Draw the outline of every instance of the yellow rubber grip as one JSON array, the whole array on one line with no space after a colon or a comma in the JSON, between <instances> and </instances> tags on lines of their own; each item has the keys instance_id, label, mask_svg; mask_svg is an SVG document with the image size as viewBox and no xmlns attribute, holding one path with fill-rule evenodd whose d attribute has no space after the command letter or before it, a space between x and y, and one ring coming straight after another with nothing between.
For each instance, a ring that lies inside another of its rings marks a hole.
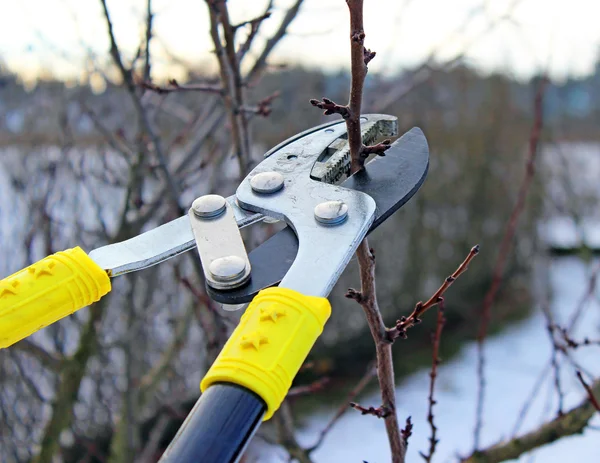
<instances>
[{"instance_id":1,"label":"yellow rubber grip","mask_svg":"<svg viewBox=\"0 0 600 463\"><path fill-rule=\"evenodd\" d=\"M81 248L77 247L47 257L28 267L0 281L0 348L5 348L83 307L97 301L111 290L111 284L108 275Z\"/></svg>"},{"instance_id":2,"label":"yellow rubber grip","mask_svg":"<svg viewBox=\"0 0 600 463\"><path fill-rule=\"evenodd\" d=\"M205 391L213 383L225 382L238 384L254 392L264 400L267 406L267 411L262 420L270 419L287 394L294 378L322 330L331 313L331 307L327 298L308 296L286 288L273 287L260 291L247 308L237 327L201 383L201 390Z\"/></svg>"}]
</instances>

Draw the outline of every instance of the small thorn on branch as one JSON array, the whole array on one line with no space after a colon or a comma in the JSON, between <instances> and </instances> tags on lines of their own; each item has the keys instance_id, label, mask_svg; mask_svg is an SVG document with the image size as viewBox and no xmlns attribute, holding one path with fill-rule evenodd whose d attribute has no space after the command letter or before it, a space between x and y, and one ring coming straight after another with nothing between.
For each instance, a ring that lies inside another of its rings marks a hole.
<instances>
[{"instance_id":1,"label":"small thorn on branch","mask_svg":"<svg viewBox=\"0 0 600 463\"><path fill-rule=\"evenodd\" d=\"M374 154L381 156L385 156L385 151L391 147L391 140L386 139L381 142L375 145L367 146L363 146L361 153L361 158L366 159L369 155Z\"/></svg>"},{"instance_id":2,"label":"small thorn on branch","mask_svg":"<svg viewBox=\"0 0 600 463\"><path fill-rule=\"evenodd\" d=\"M346 298L355 300L359 304L364 301L363 300L363 296L361 292L356 290L352 288L349 288L346 293L345 296Z\"/></svg>"},{"instance_id":3,"label":"small thorn on branch","mask_svg":"<svg viewBox=\"0 0 600 463\"><path fill-rule=\"evenodd\" d=\"M371 415L375 416L379 418L385 418L391 414L392 412L388 407L384 406L376 407L372 407L366 408L354 402L350 402L350 406L355 409L361 412L362 415Z\"/></svg>"},{"instance_id":4,"label":"small thorn on branch","mask_svg":"<svg viewBox=\"0 0 600 463\"><path fill-rule=\"evenodd\" d=\"M364 61L365 65L369 65L367 64L376 56L376 52L370 50L365 47L363 52L364 56Z\"/></svg>"},{"instance_id":5,"label":"small thorn on branch","mask_svg":"<svg viewBox=\"0 0 600 463\"><path fill-rule=\"evenodd\" d=\"M321 101L315 99L311 99L310 103L314 106L324 110L323 114L326 115L339 114L345 119L350 118L350 112L348 107L343 105L339 105L331 100L327 98L323 97Z\"/></svg>"}]
</instances>

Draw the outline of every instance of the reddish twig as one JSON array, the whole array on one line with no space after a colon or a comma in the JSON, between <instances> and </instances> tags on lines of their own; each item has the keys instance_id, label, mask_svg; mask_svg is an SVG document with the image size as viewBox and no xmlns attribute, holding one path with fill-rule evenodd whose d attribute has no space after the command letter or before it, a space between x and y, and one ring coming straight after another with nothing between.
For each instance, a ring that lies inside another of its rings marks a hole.
<instances>
[{"instance_id":1,"label":"reddish twig","mask_svg":"<svg viewBox=\"0 0 600 463\"><path fill-rule=\"evenodd\" d=\"M350 402L349 406L361 412L362 415L371 415L375 416L379 418L385 418L389 416L393 412L389 408L383 405L378 407L370 407L366 408L354 402Z\"/></svg>"},{"instance_id":2,"label":"reddish twig","mask_svg":"<svg viewBox=\"0 0 600 463\"><path fill-rule=\"evenodd\" d=\"M310 384L301 386L293 387L288 391L287 398L296 397L303 395L310 394L322 390L329 382L331 378L324 377Z\"/></svg>"},{"instance_id":3,"label":"reddish twig","mask_svg":"<svg viewBox=\"0 0 600 463\"><path fill-rule=\"evenodd\" d=\"M391 147L391 140L386 139L381 142L377 144L370 146L364 146L360 155L365 158L372 154L376 154L380 156L385 156L385 151Z\"/></svg>"},{"instance_id":4,"label":"reddish twig","mask_svg":"<svg viewBox=\"0 0 600 463\"><path fill-rule=\"evenodd\" d=\"M369 364L366 372L357 384L350 392L347 397L327 424L322 430L317 440L314 445L307 449L307 452L310 453L317 449L322 443L325 437L341 417L345 414L348 409L347 403L350 402L362 392L376 374L375 363L374 361Z\"/></svg>"},{"instance_id":5,"label":"reddish twig","mask_svg":"<svg viewBox=\"0 0 600 463\"><path fill-rule=\"evenodd\" d=\"M401 431L401 435L403 439L405 446L406 449L408 445L408 440L412 434L413 426L411 419L411 415L406 419L406 423L405 426Z\"/></svg>"},{"instance_id":6,"label":"reddish twig","mask_svg":"<svg viewBox=\"0 0 600 463\"><path fill-rule=\"evenodd\" d=\"M316 107L324 110L323 114L325 115L340 114L346 120L350 115L349 111L347 106L338 104L327 98L323 97L321 101L314 99L309 100L311 104Z\"/></svg>"},{"instance_id":7,"label":"reddish twig","mask_svg":"<svg viewBox=\"0 0 600 463\"><path fill-rule=\"evenodd\" d=\"M174 79L170 79L167 86L160 86L155 84L150 81L144 81L139 84L142 88L161 94L165 94L179 92L202 92L223 94L223 89L220 85L206 84L193 84L181 85Z\"/></svg>"},{"instance_id":8,"label":"reddish twig","mask_svg":"<svg viewBox=\"0 0 600 463\"><path fill-rule=\"evenodd\" d=\"M439 441L436 436L437 432L437 428L434 422L433 407L437 403L434 398L435 383L437 375L437 368L440 363L439 349L442 331L446 320L444 316L444 305L442 300L439 304L436 328L432 336L433 351L432 354L433 360L430 375L430 384L428 401L429 403L427 418L431 429L431 435L429 439L430 445L428 453L419 452L426 462L430 463L435 452L436 446Z\"/></svg>"},{"instance_id":9,"label":"reddish twig","mask_svg":"<svg viewBox=\"0 0 600 463\"><path fill-rule=\"evenodd\" d=\"M476 416L476 422L474 432L474 450L479 449L480 439L483 422L483 407L485 392L485 378L484 374L485 362L483 348L491 316L491 308L503 278L505 266L512 244L519 218L524 208L526 199L534 176L536 156L543 126L543 97L547 79L543 78L540 82L534 102L534 122L530 134L525 173L521 183L515 205L508 220L492 275L492 282L483 302L481 312L481 319L477 337L477 358L478 394Z\"/></svg>"},{"instance_id":10,"label":"reddish twig","mask_svg":"<svg viewBox=\"0 0 600 463\"><path fill-rule=\"evenodd\" d=\"M542 311L546 319L547 332L552 344L552 350L550 363L554 372L554 384L558 399L558 408L557 415L562 417L564 406L564 394L560 378L561 374L559 358L559 352L563 350L556 340L554 333L554 328L553 317L547 302L542 305Z\"/></svg>"},{"instance_id":11,"label":"reddish twig","mask_svg":"<svg viewBox=\"0 0 600 463\"><path fill-rule=\"evenodd\" d=\"M427 310L443 301L443 296L447 290L454 282L461 275L467 270L470 263L479 252L479 245L475 245L471 249L469 253L465 259L454 272L453 274L446 278L444 282L432 296L424 303L421 301L417 303L411 314L407 317L401 317L393 328L387 329L386 335L389 342L393 342L399 337L406 338L408 329L421 322L421 317Z\"/></svg>"},{"instance_id":12,"label":"reddish twig","mask_svg":"<svg viewBox=\"0 0 600 463\"><path fill-rule=\"evenodd\" d=\"M599 413L600 411L600 404L596 398L592 389L586 382L583 377L580 371L577 371L576 374L579 380L585 389L588 394L589 400L590 402Z\"/></svg>"},{"instance_id":13,"label":"reddish twig","mask_svg":"<svg viewBox=\"0 0 600 463\"><path fill-rule=\"evenodd\" d=\"M272 103L280 94L279 90L266 97L259 101L255 107L247 107L241 108L246 112L262 116L263 117L267 117L271 114L272 110Z\"/></svg>"}]
</instances>

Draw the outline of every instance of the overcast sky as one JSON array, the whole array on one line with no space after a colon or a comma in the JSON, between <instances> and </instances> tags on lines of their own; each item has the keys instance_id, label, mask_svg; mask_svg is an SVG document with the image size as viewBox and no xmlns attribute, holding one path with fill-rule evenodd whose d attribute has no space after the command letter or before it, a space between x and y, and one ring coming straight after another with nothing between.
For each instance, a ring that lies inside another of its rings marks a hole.
<instances>
[{"instance_id":1,"label":"overcast sky","mask_svg":"<svg viewBox=\"0 0 600 463\"><path fill-rule=\"evenodd\" d=\"M372 71L394 71L419 62L434 50L439 59L447 59L466 49L469 62L483 69L502 69L523 78L542 70L549 70L554 77L585 74L591 72L600 44L600 0L405 0L365 0L366 46L377 51L379 55L370 66ZM4 0L0 17L0 58L12 69L32 79L44 69L61 78L77 78L85 68L86 56L105 56L109 48L99 0ZM282 62L295 62L337 70L348 63L348 14L344 0L305 0L301 13L290 29L290 33L280 45L273 59ZM154 78L177 76L177 68L168 67L165 51L197 67L210 62L210 39L208 33L206 6L204 0L154 0L156 39L151 46L156 58ZM131 54L138 48L142 36L145 0L108 0L119 44ZM228 0L234 21L251 18L263 9L266 0ZM276 14L264 24L262 38L266 37L281 16ZM512 7L511 21L498 22ZM275 6L284 7L292 0L275 0Z\"/></svg>"}]
</instances>

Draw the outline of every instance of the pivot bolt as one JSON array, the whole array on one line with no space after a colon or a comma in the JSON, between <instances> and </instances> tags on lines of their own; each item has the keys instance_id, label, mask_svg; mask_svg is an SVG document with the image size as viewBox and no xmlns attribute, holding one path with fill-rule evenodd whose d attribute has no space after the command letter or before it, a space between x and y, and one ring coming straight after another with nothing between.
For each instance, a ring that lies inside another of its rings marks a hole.
<instances>
[{"instance_id":1,"label":"pivot bolt","mask_svg":"<svg viewBox=\"0 0 600 463\"><path fill-rule=\"evenodd\" d=\"M263 172L257 174L251 178L250 183L252 190L257 193L270 194L274 193L278 191L283 188L284 184L284 178L280 173L273 171Z\"/></svg>"},{"instance_id":2,"label":"pivot bolt","mask_svg":"<svg viewBox=\"0 0 600 463\"><path fill-rule=\"evenodd\" d=\"M246 263L244 259L238 256L233 255L214 259L209 266L209 271L212 278L219 282L226 283L230 283L234 282L244 275L246 268Z\"/></svg>"},{"instance_id":3,"label":"pivot bolt","mask_svg":"<svg viewBox=\"0 0 600 463\"><path fill-rule=\"evenodd\" d=\"M329 201L323 202L317 205L314 210L314 214L317 221L323 224L330 225L337 225L342 223L347 218L348 212L348 206L343 201L335 200L333 201Z\"/></svg>"},{"instance_id":4,"label":"pivot bolt","mask_svg":"<svg viewBox=\"0 0 600 463\"><path fill-rule=\"evenodd\" d=\"M197 217L203 219L210 219L218 217L223 214L226 209L226 199L220 195L210 194L199 197L192 202L192 210Z\"/></svg>"}]
</instances>

